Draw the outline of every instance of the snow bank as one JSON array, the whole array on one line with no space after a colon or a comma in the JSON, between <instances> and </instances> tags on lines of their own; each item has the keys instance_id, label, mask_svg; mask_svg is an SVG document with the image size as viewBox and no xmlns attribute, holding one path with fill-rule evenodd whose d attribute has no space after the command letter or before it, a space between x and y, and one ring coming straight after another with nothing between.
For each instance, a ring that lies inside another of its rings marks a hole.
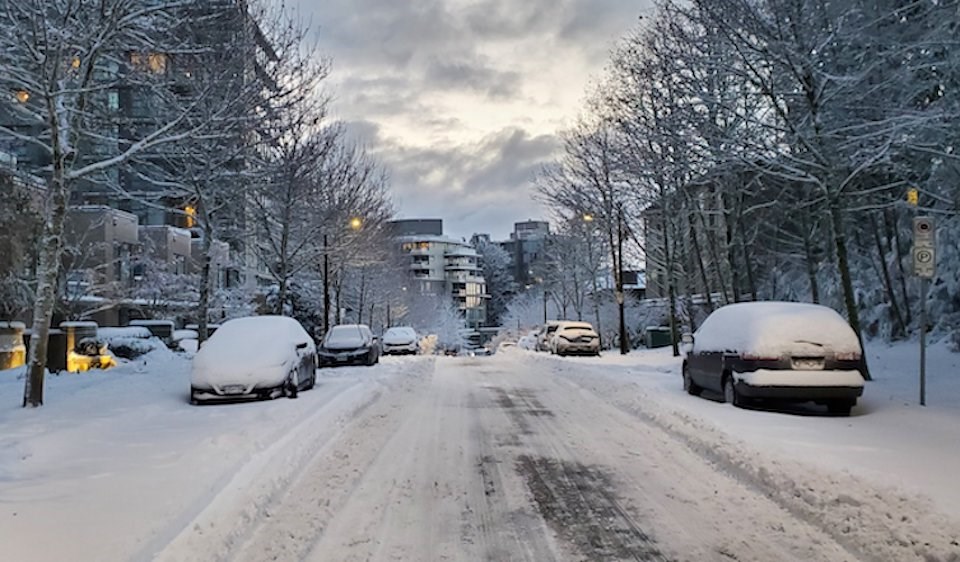
<instances>
[{"instance_id":1,"label":"snow bank","mask_svg":"<svg viewBox=\"0 0 960 562\"><path fill-rule=\"evenodd\" d=\"M858 338L847 322L832 309L819 305L782 302L750 302L729 305L719 308L708 317L695 334L694 349L698 352L749 352L764 356L778 357L788 353L798 344L830 349L837 353L860 353L860 346Z\"/></svg>"}]
</instances>

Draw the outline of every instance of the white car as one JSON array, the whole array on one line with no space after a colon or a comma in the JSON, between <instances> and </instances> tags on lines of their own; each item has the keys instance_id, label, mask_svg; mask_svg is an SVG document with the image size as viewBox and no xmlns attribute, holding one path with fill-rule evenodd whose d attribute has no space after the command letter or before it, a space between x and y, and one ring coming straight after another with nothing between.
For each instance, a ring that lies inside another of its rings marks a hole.
<instances>
[{"instance_id":1,"label":"white car","mask_svg":"<svg viewBox=\"0 0 960 562\"><path fill-rule=\"evenodd\" d=\"M684 336L686 355L682 368L684 389L691 395L699 395L704 389L717 393L727 402L740 406L754 400L804 402L810 401L827 406L829 412L848 416L864 389L864 379L861 373L862 351L859 339L846 320L833 310L821 305L785 302L749 302L724 306L711 313L692 336L688 334Z\"/></svg>"},{"instance_id":2,"label":"white car","mask_svg":"<svg viewBox=\"0 0 960 562\"><path fill-rule=\"evenodd\" d=\"M286 395L294 399L299 391L313 388L316 382L316 347L311 338L295 319L281 316L259 316L234 319L223 324L199 349L193 359L191 378L191 403L244 399L267 399Z\"/></svg>"},{"instance_id":3,"label":"white car","mask_svg":"<svg viewBox=\"0 0 960 562\"><path fill-rule=\"evenodd\" d=\"M561 356L575 354L600 356L600 338L591 324L586 322L564 321L559 324L549 341L549 348L550 352Z\"/></svg>"},{"instance_id":4,"label":"white car","mask_svg":"<svg viewBox=\"0 0 960 562\"><path fill-rule=\"evenodd\" d=\"M415 330L411 327L402 326L404 327L390 327L384 334L382 340L382 355L395 354L417 354L419 350L419 339Z\"/></svg>"}]
</instances>

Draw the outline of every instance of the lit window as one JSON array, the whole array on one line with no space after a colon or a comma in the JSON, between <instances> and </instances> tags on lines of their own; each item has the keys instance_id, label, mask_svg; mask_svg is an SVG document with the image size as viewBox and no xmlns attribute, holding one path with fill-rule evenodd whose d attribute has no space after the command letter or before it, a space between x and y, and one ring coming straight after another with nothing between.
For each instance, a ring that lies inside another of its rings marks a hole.
<instances>
[{"instance_id":1,"label":"lit window","mask_svg":"<svg viewBox=\"0 0 960 562\"><path fill-rule=\"evenodd\" d=\"M28 102L31 96L29 92L22 89L15 92L15 96L18 102L24 104Z\"/></svg>"},{"instance_id":2,"label":"lit window","mask_svg":"<svg viewBox=\"0 0 960 562\"><path fill-rule=\"evenodd\" d=\"M108 106L111 111L119 111L119 93L116 91L109 91L108 94Z\"/></svg>"},{"instance_id":3,"label":"lit window","mask_svg":"<svg viewBox=\"0 0 960 562\"><path fill-rule=\"evenodd\" d=\"M167 69L167 63L168 59L166 54L162 53L148 53L150 54L130 53L130 61L132 66L140 70L147 71L156 74L164 74Z\"/></svg>"}]
</instances>

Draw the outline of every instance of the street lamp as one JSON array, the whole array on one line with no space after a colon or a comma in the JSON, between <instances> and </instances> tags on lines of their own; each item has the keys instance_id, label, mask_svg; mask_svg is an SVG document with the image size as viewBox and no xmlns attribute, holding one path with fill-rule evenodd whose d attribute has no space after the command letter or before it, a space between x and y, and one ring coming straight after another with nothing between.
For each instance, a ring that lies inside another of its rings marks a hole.
<instances>
[{"instance_id":1,"label":"street lamp","mask_svg":"<svg viewBox=\"0 0 960 562\"><path fill-rule=\"evenodd\" d=\"M629 350L629 341L626 329L625 310L624 311L625 298L623 282L624 272L624 260L623 251L625 232L625 223L623 204L618 201L615 205L615 224L606 223L607 231L610 237L611 247L611 257L613 262L614 284L614 292L618 310L619 347L621 354L627 354ZM595 219L593 215L585 212L580 217L585 224L592 224ZM598 324L599 324L599 311L597 307L596 312ZM605 216L610 217L610 212ZM615 228L615 240L613 229Z\"/></svg>"},{"instance_id":2,"label":"street lamp","mask_svg":"<svg viewBox=\"0 0 960 562\"><path fill-rule=\"evenodd\" d=\"M330 313L330 294L329 271L329 252L328 235L325 231L323 235L323 307L324 311L323 330L324 336L329 331ZM357 231L361 229L363 225L363 220L359 217L351 217L348 224L350 229Z\"/></svg>"}]
</instances>

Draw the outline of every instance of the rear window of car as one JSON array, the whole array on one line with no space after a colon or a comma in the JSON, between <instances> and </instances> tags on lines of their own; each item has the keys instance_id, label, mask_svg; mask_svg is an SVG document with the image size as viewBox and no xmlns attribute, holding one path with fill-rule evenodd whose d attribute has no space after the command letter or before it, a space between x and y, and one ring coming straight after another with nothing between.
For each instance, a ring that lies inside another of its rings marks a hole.
<instances>
[{"instance_id":1,"label":"rear window of car","mask_svg":"<svg viewBox=\"0 0 960 562\"><path fill-rule=\"evenodd\" d=\"M327 341L333 342L336 341L341 341L355 339L359 339L363 337L360 327L355 325L343 325L341 326L336 326L331 329L327 337Z\"/></svg>"}]
</instances>

